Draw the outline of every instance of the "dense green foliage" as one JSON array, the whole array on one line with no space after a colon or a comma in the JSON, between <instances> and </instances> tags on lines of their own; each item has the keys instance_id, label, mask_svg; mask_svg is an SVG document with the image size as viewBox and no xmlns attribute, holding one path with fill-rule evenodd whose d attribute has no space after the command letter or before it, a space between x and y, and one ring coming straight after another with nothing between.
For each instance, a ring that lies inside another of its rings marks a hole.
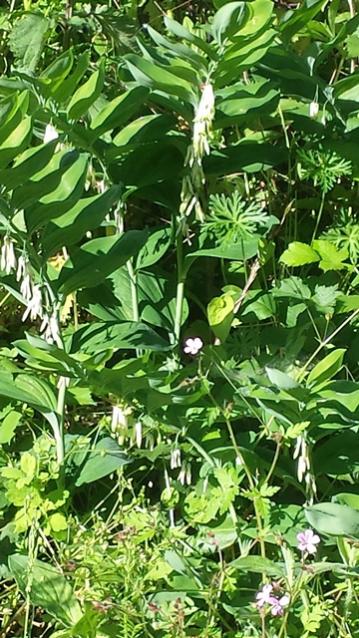
<instances>
[{"instance_id":1,"label":"dense green foliage","mask_svg":"<svg viewBox=\"0 0 359 638\"><path fill-rule=\"evenodd\" d=\"M359 635L359 468L358 267L359 19L354 0L303 0L297 4L264 0L184 2L145 0L75 2L70 0L8 0L0 10L0 236L1 332L0 359L0 638L354 638Z\"/></svg>"}]
</instances>

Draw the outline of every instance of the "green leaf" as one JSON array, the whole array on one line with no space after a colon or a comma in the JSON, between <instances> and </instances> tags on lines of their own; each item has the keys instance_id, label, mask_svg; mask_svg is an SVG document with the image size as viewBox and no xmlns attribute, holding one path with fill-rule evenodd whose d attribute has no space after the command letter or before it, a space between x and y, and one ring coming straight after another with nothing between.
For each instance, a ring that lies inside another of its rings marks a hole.
<instances>
[{"instance_id":1,"label":"green leaf","mask_svg":"<svg viewBox=\"0 0 359 638\"><path fill-rule=\"evenodd\" d=\"M98 442L93 449L89 452L88 457L85 462L75 483L78 487L84 484L91 483L109 475L130 462L126 455L116 442L111 437L106 437Z\"/></svg>"},{"instance_id":2,"label":"green leaf","mask_svg":"<svg viewBox=\"0 0 359 638\"><path fill-rule=\"evenodd\" d=\"M280 95L278 89L269 82L262 80L257 80L248 85L242 84L235 84L228 89L217 92L216 99L218 95L216 106L216 111L214 128L222 128L237 123L246 123L250 120L256 120L260 115L269 114L275 111L278 105Z\"/></svg>"},{"instance_id":3,"label":"green leaf","mask_svg":"<svg viewBox=\"0 0 359 638\"><path fill-rule=\"evenodd\" d=\"M239 32L236 35L242 38L244 36L251 36L260 33L265 26L266 26L273 16L273 11L274 3L270 0L253 0L246 4L249 15L245 24L241 27Z\"/></svg>"},{"instance_id":4,"label":"green leaf","mask_svg":"<svg viewBox=\"0 0 359 638\"><path fill-rule=\"evenodd\" d=\"M14 55L18 67L22 70L29 72L34 72L37 65L46 40L46 36L50 25L49 20L39 13L28 13L18 20L12 29L8 40L10 49Z\"/></svg>"},{"instance_id":5,"label":"green leaf","mask_svg":"<svg viewBox=\"0 0 359 638\"><path fill-rule=\"evenodd\" d=\"M56 88L53 92L53 98L57 101L63 103L74 94L76 88L89 66L90 54L89 52L84 52L77 57L77 64L74 71L64 80L59 83Z\"/></svg>"},{"instance_id":6,"label":"green leaf","mask_svg":"<svg viewBox=\"0 0 359 638\"><path fill-rule=\"evenodd\" d=\"M171 241L171 230L167 228L163 228L150 234L145 244L138 253L136 264L136 270L145 269L159 261L167 251Z\"/></svg>"},{"instance_id":7,"label":"green leaf","mask_svg":"<svg viewBox=\"0 0 359 638\"><path fill-rule=\"evenodd\" d=\"M42 144L38 146L28 149L18 156L11 167L0 171L0 181L8 190L12 190L22 185L37 173L45 168L49 163L54 153L57 142L56 141L45 144Z\"/></svg>"},{"instance_id":8,"label":"green leaf","mask_svg":"<svg viewBox=\"0 0 359 638\"><path fill-rule=\"evenodd\" d=\"M24 596L28 593L31 603L36 607L41 607L66 626L71 627L81 618L82 612L79 604L74 595L71 587L61 572L60 572L49 564L38 560L30 560L27 556L19 554L12 554L8 560L9 570L14 576L20 590Z\"/></svg>"},{"instance_id":9,"label":"green leaf","mask_svg":"<svg viewBox=\"0 0 359 638\"><path fill-rule=\"evenodd\" d=\"M148 95L148 90L144 87L138 86L127 91L108 103L94 118L91 123L90 128L95 135L100 135L104 132L118 127L129 120L140 108Z\"/></svg>"},{"instance_id":10,"label":"green leaf","mask_svg":"<svg viewBox=\"0 0 359 638\"><path fill-rule=\"evenodd\" d=\"M39 165L38 169L31 177L28 181L20 182L18 187L13 191L11 202L13 207L19 209L29 208L42 197L51 193L59 186L64 174L70 167L78 159L79 155L76 151L66 149L52 154L47 165L42 163Z\"/></svg>"},{"instance_id":11,"label":"green leaf","mask_svg":"<svg viewBox=\"0 0 359 638\"><path fill-rule=\"evenodd\" d=\"M356 474L359 469L359 449L357 445L357 434L349 430L335 434L333 433L327 440L321 441L314 449L314 466L318 474L326 474L330 476L337 477L344 476L349 474ZM349 502L343 504L351 505ZM339 502L335 497L335 502Z\"/></svg>"},{"instance_id":12,"label":"green leaf","mask_svg":"<svg viewBox=\"0 0 359 638\"><path fill-rule=\"evenodd\" d=\"M357 383L350 381L330 381L323 389L319 388L320 396L331 402L338 402L347 410L352 413L356 412L359 406L359 391Z\"/></svg>"},{"instance_id":13,"label":"green leaf","mask_svg":"<svg viewBox=\"0 0 359 638\"><path fill-rule=\"evenodd\" d=\"M285 19L280 25L280 29L284 37L288 40L305 26L321 11L322 7L326 4L327 0L316 0L316 1L309 3L303 5L285 15Z\"/></svg>"},{"instance_id":14,"label":"green leaf","mask_svg":"<svg viewBox=\"0 0 359 638\"><path fill-rule=\"evenodd\" d=\"M60 181L56 188L49 193L40 198L39 201L28 208L25 213L25 220L29 233L31 233L52 219L58 217L72 207L82 194L86 178L89 159L88 154L83 153L62 173Z\"/></svg>"},{"instance_id":15,"label":"green leaf","mask_svg":"<svg viewBox=\"0 0 359 638\"><path fill-rule=\"evenodd\" d=\"M50 515L48 520L51 528L54 532L58 532L65 531L68 529L68 524L66 518L62 513L57 512L51 515Z\"/></svg>"},{"instance_id":16,"label":"green leaf","mask_svg":"<svg viewBox=\"0 0 359 638\"><path fill-rule=\"evenodd\" d=\"M25 116L15 129L10 134L0 145L0 167L4 167L13 159L25 149L32 133L32 120L30 116Z\"/></svg>"},{"instance_id":17,"label":"green leaf","mask_svg":"<svg viewBox=\"0 0 359 638\"><path fill-rule=\"evenodd\" d=\"M324 382L327 381L337 374L342 367L343 358L346 351L346 349L336 349L330 353L312 369L307 379L307 387L315 388Z\"/></svg>"},{"instance_id":18,"label":"green leaf","mask_svg":"<svg viewBox=\"0 0 359 638\"><path fill-rule=\"evenodd\" d=\"M349 36L348 37L346 41L347 52L347 56L350 60L350 58L354 58L359 56L359 35L357 34L353 34Z\"/></svg>"},{"instance_id":19,"label":"green leaf","mask_svg":"<svg viewBox=\"0 0 359 638\"><path fill-rule=\"evenodd\" d=\"M266 367L266 370L268 377L272 384L281 389L290 389L298 387L298 383L291 377L287 374L279 370L272 368Z\"/></svg>"},{"instance_id":20,"label":"green leaf","mask_svg":"<svg viewBox=\"0 0 359 638\"><path fill-rule=\"evenodd\" d=\"M7 413L0 425L0 445L6 444L10 443L15 433L17 427L20 422L22 415L21 413L14 410L12 410L8 413Z\"/></svg>"},{"instance_id":21,"label":"green leaf","mask_svg":"<svg viewBox=\"0 0 359 638\"><path fill-rule=\"evenodd\" d=\"M174 127L175 123L174 119L168 115L158 114L139 117L120 130L116 135L112 141L111 147L108 149L107 156L111 158L115 157L121 153L126 153L130 150L144 144L150 144L163 139L170 130Z\"/></svg>"},{"instance_id":22,"label":"green leaf","mask_svg":"<svg viewBox=\"0 0 359 638\"><path fill-rule=\"evenodd\" d=\"M317 253L308 245L301 242L295 241L290 243L288 247L280 257L280 262L281 262L288 266L296 267L315 262L319 261L319 257Z\"/></svg>"},{"instance_id":23,"label":"green leaf","mask_svg":"<svg viewBox=\"0 0 359 638\"><path fill-rule=\"evenodd\" d=\"M326 240L315 240L312 244L314 250L320 255L321 259L319 265L320 268L325 272L332 270L340 270L348 267L348 264L343 263L344 260L348 258L348 250L345 248L340 250L336 248L334 244Z\"/></svg>"},{"instance_id":24,"label":"green leaf","mask_svg":"<svg viewBox=\"0 0 359 638\"><path fill-rule=\"evenodd\" d=\"M244 171L250 173L266 170L286 161L286 154L282 148L266 142L250 141L245 139L237 144L232 145L220 150L214 150L211 155L204 159L203 163L206 175L214 176L231 174Z\"/></svg>"},{"instance_id":25,"label":"green leaf","mask_svg":"<svg viewBox=\"0 0 359 638\"><path fill-rule=\"evenodd\" d=\"M77 89L71 99L67 109L68 117L75 120L79 118L85 114L99 96L103 88L105 73L105 66L104 61L101 61L99 67L84 84Z\"/></svg>"},{"instance_id":26,"label":"green leaf","mask_svg":"<svg viewBox=\"0 0 359 638\"><path fill-rule=\"evenodd\" d=\"M138 253L140 249L145 243L147 235L146 231L131 230L120 236L113 236L97 238L86 243L72 255L63 268L58 279L59 292L66 295L76 290L87 287L96 286L113 272L122 266L132 257Z\"/></svg>"},{"instance_id":27,"label":"green leaf","mask_svg":"<svg viewBox=\"0 0 359 638\"><path fill-rule=\"evenodd\" d=\"M354 509L359 511L359 494L354 493L343 492L343 493L334 494L333 501L338 503L342 505L346 505Z\"/></svg>"},{"instance_id":28,"label":"green leaf","mask_svg":"<svg viewBox=\"0 0 359 638\"><path fill-rule=\"evenodd\" d=\"M102 352L111 349L146 349L156 351L164 351L169 349L169 344L151 328L145 324L140 322L108 322L104 323L94 322L87 326L81 327L72 337L72 350L75 352L81 351L92 354Z\"/></svg>"},{"instance_id":29,"label":"green leaf","mask_svg":"<svg viewBox=\"0 0 359 638\"><path fill-rule=\"evenodd\" d=\"M114 163L110 165L111 176L115 183L124 182L128 188L139 189L143 192L145 197L147 192L149 192L149 198L153 201L161 203L161 186L172 189L171 201L175 201L175 205L178 205L177 192L178 194L178 176L183 172L183 156L179 149L172 143L166 141L157 143L149 144L144 148L140 146ZM147 191L147 186L154 186L154 188ZM167 186L163 185L164 180L168 180Z\"/></svg>"},{"instance_id":30,"label":"green leaf","mask_svg":"<svg viewBox=\"0 0 359 638\"><path fill-rule=\"evenodd\" d=\"M234 310L234 299L230 294L226 293L218 297L213 298L209 303L207 309L208 321L211 328L216 337L222 342L226 339L230 331L234 315L233 308Z\"/></svg>"},{"instance_id":31,"label":"green leaf","mask_svg":"<svg viewBox=\"0 0 359 638\"><path fill-rule=\"evenodd\" d=\"M215 39L220 45L226 37L229 37L237 32L246 20L248 13L246 9L246 3L238 1L236 2L230 2L226 4L217 11L213 18L212 27L212 32Z\"/></svg>"},{"instance_id":32,"label":"green leaf","mask_svg":"<svg viewBox=\"0 0 359 638\"><path fill-rule=\"evenodd\" d=\"M78 242L84 235L88 231L97 229L108 213L114 203L118 201L122 192L122 188L117 186L113 186L103 193L80 200L72 208L62 215L49 223L44 234L43 241L43 245L44 257L46 258L63 246L69 247Z\"/></svg>"},{"instance_id":33,"label":"green leaf","mask_svg":"<svg viewBox=\"0 0 359 638\"><path fill-rule=\"evenodd\" d=\"M345 505L341 505L336 503L325 502L314 505L305 509L306 518L311 526L320 533L337 536L343 536L359 538L359 511Z\"/></svg>"},{"instance_id":34,"label":"green leaf","mask_svg":"<svg viewBox=\"0 0 359 638\"><path fill-rule=\"evenodd\" d=\"M214 48L203 39L197 36L181 24L169 17L165 16L164 21L166 27L171 33L179 38L189 42L199 49L205 53L211 58L215 58L216 54Z\"/></svg>"},{"instance_id":35,"label":"green leaf","mask_svg":"<svg viewBox=\"0 0 359 638\"><path fill-rule=\"evenodd\" d=\"M336 310L337 313L349 313L359 309L359 295L350 295L340 294L337 299L337 303Z\"/></svg>"},{"instance_id":36,"label":"green leaf","mask_svg":"<svg viewBox=\"0 0 359 638\"><path fill-rule=\"evenodd\" d=\"M166 68L154 63L135 54L130 54L125 57L125 61L130 71L139 84L164 91L177 96L187 102L192 102L194 97L193 88L189 82L179 77L170 71L170 67Z\"/></svg>"},{"instance_id":37,"label":"green leaf","mask_svg":"<svg viewBox=\"0 0 359 638\"><path fill-rule=\"evenodd\" d=\"M241 241L235 244L226 244L219 247L200 249L187 254L185 258L185 264L187 271L197 257L208 257L225 259L229 259L235 261L245 261L256 255L258 247L258 240L255 236L251 239Z\"/></svg>"},{"instance_id":38,"label":"green leaf","mask_svg":"<svg viewBox=\"0 0 359 638\"><path fill-rule=\"evenodd\" d=\"M15 383L11 374L4 372L0 372L0 395L17 401L22 402L43 410L53 411L56 407L56 400L51 388L47 383L30 375L26 374L17 375Z\"/></svg>"},{"instance_id":39,"label":"green leaf","mask_svg":"<svg viewBox=\"0 0 359 638\"><path fill-rule=\"evenodd\" d=\"M240 571L258 573L264 573L269 576L283 577L285 573L284 565L276 563L268 558L253 555L251 556L239 557L229 563L230 567Z\"/></svg>"}]
</instances>

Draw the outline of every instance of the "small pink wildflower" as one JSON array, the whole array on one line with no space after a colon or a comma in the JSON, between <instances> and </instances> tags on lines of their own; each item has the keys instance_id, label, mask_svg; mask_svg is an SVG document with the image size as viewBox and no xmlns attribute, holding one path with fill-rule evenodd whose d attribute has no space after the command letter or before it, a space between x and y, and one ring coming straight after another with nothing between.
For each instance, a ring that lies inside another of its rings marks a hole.
<instances>
[{"instance_id":1,"label":"small pink wildflower","mask_svg":"<svg viewBox=\"0 0 359 638\"><path fill-rule=\"evenodd\" d=\"M262 588L256 595L256 604L257 608L261 611L265 605L269 605L270 611L273 616L281 616L284 614L284 610L288 605L290 601L290 598L288 594L285 594L280 598L275 597L272 592L276 590L275 584L265 584Z\"/></svg>"},{"instance_id":2,"label":"small pink wildflower","mask_svg":"<svg viewBox=\"0 0 359 638\"><path fill-rule=\"evenodd\" d=\"M320 537L316 534L310 529L305 530L305 531L298 533L297 537L298 543L298 549L304 553L311 554L315 554L317 550L317 546L320 542Z\"/></svg>"},{"instance_id":3,"label":"small pink wildflower","mask_svg":"<svg viewBox=\"0 0 359 638\"><path fill-rule=\"evenodd\" d=\"M285 594L279 599L272 597L270 602L271 606L271 612L272 616L282 616L284 613L284 608L288 606L290 599L289 595Z\"/></svg>"},{"instance_id":4,"label":"small pink wildflower","mask_svg":"<svg viewBox=\"0 0 359 638\"><path fill-rule=\"evenodd\" d=\"M265 604L271 604L271 602L273 598L273 596L271 596L273 590L273 586L271 584L267 584L263 586L261 591L259 591L256 595L256 604L258 608L262 608Z\"/></svg>"},{"instance_id":5,"label":"small pink wildflower","mask_svg":"<svg viewBox=\"0 0 359 638\"><path fill-rule=\"evenodd\" d=\"M187 354L194 356L202 349L203 345L203 340L198 337L194 337L196 338L190 338L186 339L183 350Z\"/></svg>"}]
</instances>

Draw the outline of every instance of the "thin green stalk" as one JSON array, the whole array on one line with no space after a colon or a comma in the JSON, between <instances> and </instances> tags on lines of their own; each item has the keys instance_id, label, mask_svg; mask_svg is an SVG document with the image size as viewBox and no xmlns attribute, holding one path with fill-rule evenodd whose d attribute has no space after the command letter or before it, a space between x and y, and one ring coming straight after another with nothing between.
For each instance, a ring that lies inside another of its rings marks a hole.
<instances>
[{"instance_id":1,"label":"thin green stalk","mask_svg":"<svg viewBox=\"0 0 359 638\"><path fill-rule=\"evenodd\" d=\"M253 480L251 472L247 465L239 447L236 440L231 423L226 417L224 417L231 441L236 454L242 466L247 477L248 483L251 490L254 491L256 488L255 484ZM259 534L259 543L262 557L265 558L266 556L265 543L263 537L263 529L262 518L259 511L255 498L253 498L253 506L258 530Z\"/></svg>"},{"instance_id":2,"label":"thin green stalk","mask_svg":"<svg viewBox=\"0 0 359 638\"><path fill-rule=\"evenodd\" d=\"M56 441L57 455L57 459L60 466L62 466L64 461L65 455L64 432L64 422L65 404L67 383L66 378L61 376L59 379L58 389L57 408L57 412L59 421L59 425L58 432L54 432L55 437Z\"/></svg>"},{"instance_id":3,"label":"thin green stalk","mask_svg":"<svg viewBox=\"0 0 359 638\"><path fill-rule=\"evenodd\" d=\"M134 270L133 265L130 259L127 263L127 268L130 280L131 291L132 311L132 315L133 321L138 322L139 320L139 305L138 300L137 279L136 274Z\"/></svg>"},{"instance_id":4,"label":"thin green stalk","mask_svg":"<svg viewBox=\"0 0 359 638\"><path fill-rule=\"evenodd\" d=\"M312 242L315 239L320 223L322 216L324 208L325 203L325 199L326 193L323 191L322 193L320 207L319 209L315 227L312 238Z\"/></svg>"},{"instance_id":5,"label":"thin green stalk","mask_svg":"<svg viewBox=\"0 0 359 638\"><path fill-rule=\"evenodd\" d=\"M273 474L278 461L281 448L281 442L279 441L278 440L272 463L266 478L266 483L269 484L269 482Z\"/></svg>"},{"instance_id":6,"label":"thin green stalk","mask_svg":"<svg viewBox=\"0 0 359 638\"><path fill-rule=\"evenodd\" d=\"M174 333L176 341L179 342L182 322L184 294L185 279L183 273L183 253L182 236L179 231L179 234L177 240L177 282L176 303L176 307L174 329Z\"/></svg>"}]
</instances>

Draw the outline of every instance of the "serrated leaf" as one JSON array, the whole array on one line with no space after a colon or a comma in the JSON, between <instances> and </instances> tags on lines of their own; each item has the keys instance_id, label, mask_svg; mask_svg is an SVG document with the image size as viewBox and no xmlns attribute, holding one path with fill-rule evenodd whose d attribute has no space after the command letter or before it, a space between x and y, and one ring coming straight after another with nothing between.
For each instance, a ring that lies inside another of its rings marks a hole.
<instances>
[{"instance_id":1,"label":"serrated leaf","mask_svg":"<svg viewBox=\"0 0 359 638\"><path fill-rule=\"evenodd\" d=\"M317 262L320 259L317 253L307 244L296 241L290 243L288 247L282 254L279 261L288 266L292 267L296 267L311 263Z\"/></svg>"},{"instance_id":2,"label":"serrated leaf","mask_svg":"<svg viewBox=\"0 0 359 638\"><path fill-rule=\"evenodd\" d=\"M330 242L326 240L315 240L312 245L314 249L320 256L320 260L319 267L325 272L332 270L341 270L348 267L348 264L343 263L348 257L348 251L346 248L342 249L337 249L335 245Z\"/></svg>"},{"instance_id":3,"label":"serrated leaf","mask_svg":"<svg viewBox=\"0 0 359 638\"><path fill-rule=\"evenodd\" d=\"M46 36L49 26L49 20L39 13L28 13L17 21L11 31L9 38L9 47L14 55L17 65L23 70L34 72L38 62L46 40Z\"/></svg>"}]
</instances>

